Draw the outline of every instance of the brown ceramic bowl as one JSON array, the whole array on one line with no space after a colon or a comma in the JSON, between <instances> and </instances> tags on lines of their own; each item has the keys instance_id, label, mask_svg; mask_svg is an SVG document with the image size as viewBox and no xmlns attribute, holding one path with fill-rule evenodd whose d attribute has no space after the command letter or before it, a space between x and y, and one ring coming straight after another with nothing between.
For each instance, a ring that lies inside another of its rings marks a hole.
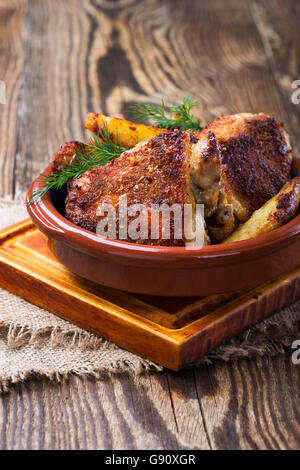
<instances>
[{"instance_id":1,"label":"brown ceramic bowl","mask_svg":"<svg viewBox=\"0 0 300 470\"><path fill-rule=\"evenodd\" d=\"M144 294L164 296L202 296L239 290L253 287L275 278L300 264L300 215L282 227L272 232L248 240L221 245L213 245L200 248L168 247L155 247L102 238L69 222L63 215L63 207L64 193L54 192L45 195L37 205L29 205L28 211L31 218L36 225L49 239L50 248L59 260L72 271L86 278L103 285L126 291ZM42 186L36 179L28 190L27 201L31 198L33 192ZM300 175L300 160L294 158L294 170ZM48 173L52 170L50 164L44 173Z\"/></svg>"}]
</instances>

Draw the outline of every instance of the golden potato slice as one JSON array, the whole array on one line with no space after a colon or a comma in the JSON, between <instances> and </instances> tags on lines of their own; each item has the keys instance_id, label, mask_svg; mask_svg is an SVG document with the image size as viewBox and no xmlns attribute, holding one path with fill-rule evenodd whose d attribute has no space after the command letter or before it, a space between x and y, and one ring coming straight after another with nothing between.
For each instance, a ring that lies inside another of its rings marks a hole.
<instances>
[{"instance_id":1,"label":"golden potato slice","mask_svg":"<svg viewBox=\"0 0 300 470\"><path fill-rule=\"evenodd\" d=\"M225 239L222 243L227 243L249 239L254 237L271 231L283 225L293 218L298 213L300 202L300 177L296 177L287 182L283 187L280 192L268 201L259 209L255 211L249 219L245 223L240 225L229 237Z\"/></svg>"},{"instance_id":2,"label":"golden potato slice","mask_svg":"<svg viewBox=\"0 0 300 470\"><path fill-rule=\"evenodd\" d=\"M96 113L90 113L87 117L85 123L85 128L96 134L97 134L106 126L108 130L117 141L121 145L127 148L132 148L138 143L154 137L159 134L168 132L168 130L155 127L147 126L143 124L138 124L125 120L117 118L108 117L104 115Z\"/></svg>"}]
</instances>

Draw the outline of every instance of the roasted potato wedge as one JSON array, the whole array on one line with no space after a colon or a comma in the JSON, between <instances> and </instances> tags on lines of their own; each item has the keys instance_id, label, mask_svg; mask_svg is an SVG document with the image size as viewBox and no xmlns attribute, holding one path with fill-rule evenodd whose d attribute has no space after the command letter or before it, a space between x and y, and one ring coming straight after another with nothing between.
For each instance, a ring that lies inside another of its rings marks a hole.
<instances>
[{"instance_id":1,"label":"roasted potato wedge","mask_svg":"<svg viewBox=\"0 0 300 470\"><path fill-rule=\"evenodd\" d=\"M108 117L104 115L96 113L90 113L85 120L85 128L96 134L101 133L101 130L106 126L108 130L117 141L121 145L127 148L132 148L138 143L154 137L159 134L167 132L169 130L134 123L129 121L117 118Z\"/></svg>"},{"instance_id":2,"label":"roasted potato wedge","mask_svg":"<svg viewBox=\"0 0 300 470\"><path fill-rule=\"evenodd\" d=\"M280 192L268 201L259 209L255 211L249 219L245 223L240 225L229 237L225 239L222 243L227 243L249 239L254 237L271 231L283 225L293 218L298 213L300 202L300 177L295 177L284 185Z\"/></svg>"}]
</instances>

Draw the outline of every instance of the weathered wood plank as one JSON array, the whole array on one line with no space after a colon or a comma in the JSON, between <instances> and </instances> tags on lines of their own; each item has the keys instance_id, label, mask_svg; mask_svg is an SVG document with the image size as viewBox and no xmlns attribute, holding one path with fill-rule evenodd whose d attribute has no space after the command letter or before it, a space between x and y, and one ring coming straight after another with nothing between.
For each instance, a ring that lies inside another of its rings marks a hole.
<instances>
[{"instance_id":1,"label":"weathered wood plank","mask_svg":"<svg viewBox=\"0 0 300 470\"><path fill-rule=\"evenodd\" d=\"M59 385L44 378L32 378L27 383L14 386L10 392L2 396L0 410L0 449L177 449L201 449L205 448L224 449L300 449L300 380L299 367L292 364L290 355L257 360L242 360L226 364L220 363L178 373L168 373L137 377L117 376L97 381L93 379L73 377Z\"/></svg>"},{"instance_id":2,"label":"weathered wood plank","mask_svg":"<svg viewBox=\"0 0 300 470\"><path fill-rule=\"evenodd\" d=\"M0 104L0 194L2 196L13 193L14 187L14 176L15 156L18 150L18 143L17 130L19 121L20 109L20 105L19 96L23 78L22 74L24 57L23 52L24 43L25 39L24 34L24 22L26 10L24 0L2 0L0 4L0 80L4 81L6 88L6 104Z\"/></svg>"},{"instance_id":3,"label":"weathered wood plank","mask_svg":"<svg viewBox=\"0 0 300 470\"><path fill-rule=\"evenodd\" d=\"M300 426L299 414L300 396L299 381L300 377L299 367L292 364L291 355L281 356L281 357L236 361L227 364L219 363L212 367L208 367L209 381L203 379L203 374L200 370L196 376L199 396L208 433L211 439L212 447L218 449L298 449L300 445L300 438L299 434Z\"/></svg>"},{"instance_id":4,"label":"weathered wood plank","mask_svg":"<svg viewBox=\"0 0 300 470\"><path fill-rule=\"evenodd\" d=\"M87 80L87 56L88 38L90 33L89 22L81 2L75 1L69 2L32 0L27 12L25 24L26 43L24 49L24 64L22 74L23 84L20 97L19 121L17 130L18 138L18 146L16 158L15 179L15 192L26 190L32 179L45 167L60 144L67 140L83 138L84 132L83 120L87 110L86 106L88 93Z\"/></svg>"},{"instance_id":5,"label":"weathered wood plank","mask_svg":"<svg viewBox=\"0 0 300 470\"><path fill-rule=\"evenodd\" d=\"M200 449L210 449L211 447L210 439L208 435L202 413L202 405L197 393L197 390L195 384L195 376L193 370L185 370L178 374L170 371L167 375L172 405L176 419L177 428L180 440L187 448Z\"/></svg>"},{"instance_id":6,"label":"weathered wood plank","mask_svg":"<svg viewBox=\"0 0 300 470\"><path fill-rule=\"evenodd\" d=\"M18 147L16 151L16 191L26 189L32 179L46 164L60 143L68 139L80 139L84 137L83 121L87 112L93 110L121 116L129 105L137 101L158 101L165 96L170 104L177 102L179 97L189 93L200 99L196 113L205 121L221 112L264 111L286 122L296 145L291 121L282 100L273 66L267 54L247 1L231 0L225 3L219 0L212 3L187 1L162 2L145 0L138 2L122 2L122 8L115 4L73 1L69 2L33 0L26 16L25 27L26 41L24 51L22 79L23 84L19 104Z\"/></svg>"},{"instance_id":7,"label":"weathered wood plank","mask_svg":"<svg viewBox=\"0 0 300 470\"><path fill-rule=\"evenodd\" d=\"M299 140L297 136L300 108L290 103L290 82L299 78L299 3L295 0L269 0L265 2L241 0L214 1L172 0L161 2L157 0L88 1L31 0L28 10L24 0L2 0L0 7L0 79L7 83L7 104L0 106L0 135L1 195L24 190L37 173L42 170L59 144L68 139L84 138L83 121L87 111L101 111L107 114L122 115L130 104L140 101L159 102L164 96L171 105L188 92L200 100L196 114L205 121L222 112L264 111L285 122L299 155ZM288 355L283 357L214 365L176 374L170 373L141 377L116 376L102 381L74 378L59 385L42 378L34 378L3 396L0 405L0 447L10 449L56 449L103 448L107 449L262 448L300 448L299 367L293 366Z\"/></svg>"},{"instance_id":8,"label":"weathered wood plank","mask_svg":"<svg viewBox=\"0 0 300 470\"><path fill-rule=\"evenodd\" d=\"M300 156L300 143L299 138L300 116L300 104L293 103L291 97L295 89L291 87L293 82L300 79L300 38L299 34L300 24L300 3L296 0L269 0L262 2L256 0L254 1L249 1L249 6L263 43L265 52L273 72L274 77L280 91L282 104L285 109L285 121L291 134L291 139L293 146L295 155Z\"/></svg>"}]
</instances>

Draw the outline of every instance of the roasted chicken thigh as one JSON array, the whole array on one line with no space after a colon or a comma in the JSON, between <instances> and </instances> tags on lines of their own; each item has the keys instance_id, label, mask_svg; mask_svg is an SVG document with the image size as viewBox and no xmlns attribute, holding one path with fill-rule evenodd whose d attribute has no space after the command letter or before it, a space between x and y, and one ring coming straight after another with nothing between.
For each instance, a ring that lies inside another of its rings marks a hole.
<instances>
[{"instance_id":1,"label":"roasted chicken thigh","mask_svg":"<svg viewBox=\"0 0 300 470\"><path fill-rule=\"evenodd\" d=\"M236 225L247 220L252 213L277 193L290 177L292 157L288 134L284 131L282 124L262 113L258 114L243 113L234 115L222 116L211 121L204 130L194 135L195 142L192 146L191 158L192 162L192 177L196 200L205 204L205 214L207 218L208 230L213 242L219 242L226 238L234 230Z\"/></svg>"},{"instance_id":2,"label":"roasted chicken thigh","mask_svg":"<svg viewBox=\"0 0 300 470\"><path fill-rule=\"evenodd\" d=\"M110 204L118 209L120 198L126 196L128 205L140 203L149 207L153 204L191 204L193 208L193 216L195 220L195 203L204 204L208 233L213 243L221 242L231 234L239 224L244 222L259 208L277 193L290 178L292 155L288 136L281 123L263 113L257 114L243 113L229 116L222 116L211 121L204 130L198 132L166 131L157 135L157 128L147 128L149 138L153 129L153 138L140 143L106 165L87 172L68 183L66 203L66 217L74 223L91 231L95 231L99 218L96 211L100 204ZM84 148L84 143L70 142L62 145L54 158L53 169L57 170L74 159L76 147ZM170 240L163 239L161 231L159 238L153 241L150 236L134 241L155 245L185 245L188 241L184 238L175 240L173 227ZM117 120L124 123L122 128L125 134L126 121Z\"/></svg>"},{"instance_id":3,"label":"roasted chicken thigh","mask_svg":"<svg viewBox=\"0 0 300 470\"><path fill-rule=\"evenodd\" d=\"M194 198L191 190L190 175L190 135L185 132L177 131L165 133L139 144L104 166L93 169L85 173L80 177L68 183L68 194L66 200L66 216L69 220L82 227L95 232L97 224L101 218L98 211L99 206L105 206L110 205L118 210L122 200L126 197L127 207L137 204L141 204L150 209L152 204L159 205L166 204L170 206L178 203L183 209L185 204L190 204L194 212ZM145 239L141 238L134 240L128 235L127 241L133 241L155 245L176 245L181 246L186 244L185 236L176 240L174 234L174 220L171 221L170 238L165 238L160 228L157 239L151 238L150 228L152 220L149 220L149 230ZM117 221L118 232L120 232L119 219Z\"/></svg>"}]
</instances>

